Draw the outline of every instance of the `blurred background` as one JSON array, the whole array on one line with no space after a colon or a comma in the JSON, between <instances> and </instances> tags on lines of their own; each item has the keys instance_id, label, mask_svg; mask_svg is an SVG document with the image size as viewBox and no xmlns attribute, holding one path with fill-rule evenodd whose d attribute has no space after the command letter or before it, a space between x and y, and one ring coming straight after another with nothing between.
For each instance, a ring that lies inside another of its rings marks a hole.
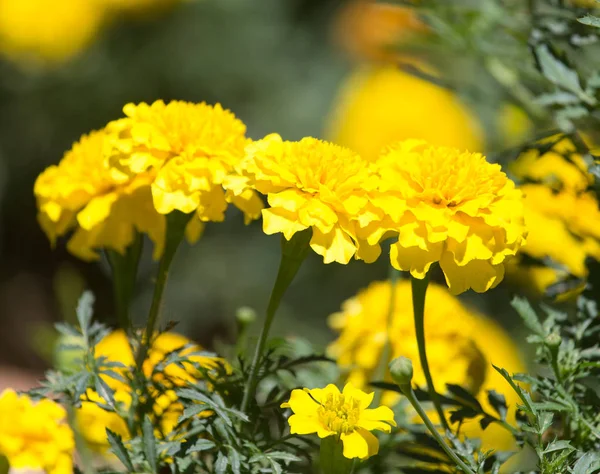
<instances>
[{"instance_id":1,"label":"blurred background","mask_svg":"<svg viewBox=\"0 0 600 474\"><path fill-rule=\"evenodd\" d=\"M67 254L63 240L53 249L37 223L33 184L40 171L57 162L80 136L121 116L125 103L171 99L224 104L247 124L249 137L257 139L273 131L292 141L308 135L334 140L370 157L391 140L415 137L477 151L496 152L528 133L528 120L483 81L465 91L447 89L438 84L440 75L472 77L469 69L458 61L442 70L429 68L418 54L405 55L389 46L423 28L406 10L359 0L0 0L0 386L27 387L51 362L53 321L73 320L76 301L86 287L96 293L96 316L107 323L114 323L111 282L106 261L85 263ZM232 341L235 336L235 313L243 305L263 314L279 260L279 237L263 235L260 221L247 226L233 208L225 223L208 225L203 237L194 247L183 246L176 257L162 320L181 321L177 329L210 348L215 340ZM334 338L325 318L368 283L388 277L387 258L374 264L326 265L312 252L285 299L273 334L306 336L320 351ZM471 292L462 298L518 336L516 317L509 308L511 287L506 283L482 296ZM155 267L147 244L140 272L134 314L140 316L147 310ZM410 72L417 64L427 77Z\"/></svg>"}]
</instances>

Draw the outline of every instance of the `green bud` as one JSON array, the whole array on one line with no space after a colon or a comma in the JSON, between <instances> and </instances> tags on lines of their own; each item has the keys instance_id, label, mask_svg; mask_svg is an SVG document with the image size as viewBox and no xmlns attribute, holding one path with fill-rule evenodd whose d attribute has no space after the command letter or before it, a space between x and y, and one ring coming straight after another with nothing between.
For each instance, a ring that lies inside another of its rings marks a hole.
<instances>
[{"instance_id":1,"label":"green bud","mask_svg":"<svg viewBox=\"0 0 600 474\"><path fill-rule=\"evenodd\" d=\"M236 315L236 319L240 325L244 326L252 324L255 322L257 317L256 312L253 308L245 306L238 308Z\"/></svg>"},{"instance_id":2,"label":"green bud","mask_svg":"<svg viewBox=\"0 0 600 474\"><path fill-rule=\"evenodd\" d=\"M410 385L413 377L413 368L412 361L406 357L402 356L392 360L389 365L389 368L392 379L397 385L402 386Z\"/></svg>"},{"instance_id":3,"label":"green bud","mask_svg":"<svg viewBox=\"0 0 600 474\"><path fill-rule=\"evenodd\" d=\"M545 343L551 348L557 348L561 345L562 339L558 333L552 332L554 333L549 334L545 339Z\"/></svg>"}]
</instances>

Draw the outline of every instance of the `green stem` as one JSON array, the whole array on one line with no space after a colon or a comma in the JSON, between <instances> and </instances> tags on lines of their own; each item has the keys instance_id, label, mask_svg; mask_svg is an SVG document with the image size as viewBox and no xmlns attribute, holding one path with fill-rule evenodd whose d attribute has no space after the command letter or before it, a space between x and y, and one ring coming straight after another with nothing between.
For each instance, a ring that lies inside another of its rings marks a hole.
<instances>
[{"instance_id":1,"label":"green stem","mask_svg":"<svg viewBox=\"0 0 600 474\"><path fill-rule=\"evenodd\" d=\"M475 474L456 454L446 443L439 433L436 428L428 417L417 399L411 386L409 384L405 385L399 385L400 388L421 418L431 434L446 453L465 474Z\"/></svg>"},{"instance_id":2,"label":"green stem","mask_svg":"<svg viewBox=\"0 0 600 474\"><path fill-rule=\"evenodd\" d=\"M386 338L380 361L375 373L374 380L379 381L379 380L384 381L388 369L388 365L392 357L392 352L391 336L390 332L392 327L396 305L397 283L399 278L400 272L390 265L389 268L390 294L386 323ZM383 394L383 390L377 390L375 397L375 406L379 405Z\"/></svg>"},{"instance_id":3,"label":"green stem","mask_svg":"<svg viewBox=\"0 0 600 474\"><path fill-rule=\"evenodd\" d=\"M167 283L170 267L180 243L184 236L186 227L192 215L193 214L184 214L179 211L172 211L167 217L167 226L165 244L163 254L160 260L149 315L136 360L137 367L141 369L143 363L147 355L149 347L151 346L154 333L157 327L165 289Z\"/></svg>"},{"instance_id":4,"label":"green stem","mask_svg":"<svg viewBox=\"0 0 600 474\"><path fill-rule=\"evenodd\" d=\"M107 250L107 257L111 267L112 273L116 314L119 327L128 333L131 332L132 326L129 309L135 288L138 267L143 247L143 236L137 233L135 238L131 245L127 248L124 255L112 250Z\"/></svg>"},{"instance_id":5,"label":"green stem","mask_svg":"<svg viewBox=\"0 0 600 474\"><path fill-rule=\"evenodd\" d=\"M256 387L259 363L264 350L270 329L275 315L283 296L297 273L309 249L309 243L312 236L312 230L308 229L294 235L288 242L283 236L281 240L282 250L281 259L277 277L271 293L264 324L258 341L250 368L250 372L248 378L244 391L241 407L242 412L246 412L250 399L253 395Z\"/></svg>"},{"instance_id":6,"label":"green stem","mask_svg":"<svg viewBox=\"0 0 600 474\"><path fill-rule=\"evenodd\" d=\"M418 279L412 276L411 277L413 308L416 335L421 366L426 380L430 398L438 414L441 423L445 430L449 429L440 401L439 397L435 389L428 362L426 350L426 346L424 324L424 317L426 293L429 281L427 273L423 279Z\"/></svg>"}]
</instances>

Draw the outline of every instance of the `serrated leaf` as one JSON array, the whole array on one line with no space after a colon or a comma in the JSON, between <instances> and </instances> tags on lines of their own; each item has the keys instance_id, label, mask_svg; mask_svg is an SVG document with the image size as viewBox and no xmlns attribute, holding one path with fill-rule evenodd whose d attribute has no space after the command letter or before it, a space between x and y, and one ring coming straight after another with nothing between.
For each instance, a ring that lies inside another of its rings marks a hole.
<instances>
[{"instance_id":1,"label":"serrated leaf","mask_svg":"<svg viewBox=\"0 0 600 474\"><path fill-rule=\"evenodd\" d=\"M594 27L599 28L600 28L600 18L589 14L581 18L578 18L577 21L585 25Z\"/></svg>"},{"instance_id":2,"label":"serrated leaf","mask_svg":"<svg viewBox=\"0 0 600 474\"><path fill-rule=\"evenodd\" d=\"M512 378L505 369L500 368L492 364L493 368L508 382L513 389L519 396L523 402L527 410L534 415L536 415L537 411L533 405L533 403L529 394L516 384Z\"/></svg>"},{"instance_id":3,"label":"serrated leaf","mask_svg":"<svg viewBox=\"0 0 600 474\"><path fill-rule=\"evenodd\" d=\"M477 399L469 392L464 388L459 385L453 384L446 384L447 389L454 397L467 403L469 407L479 413L483 412L481 405Z\"/></svg>"},{"instance_id":4,"label":"serrated leaf","mask_svg":"<svg viewBox=\"0 0 600 474\"><path fill-rule=\"evenodd\" d=\"M544 338L547 334L545 332L537 314L534 310L529 302L526 298L515 296L511 302L512 307L516 310L523 320L528 329L540 336Z\"/></svg>"},{"instance_id":5,"label":"serrated leaf","mask_svg":"<svg viewBox=\"0 0 600 474\"><path fill-rule=\"evenodd\" d=\"M543 453L546 454L553 452L560 451L567 449L571 451L575 449L574 447L570 445L570 441L566 440L555 440L550 443L544 448Z\"/></svg>"},{"instance_id":6,"label":"serrated leaf","mask_svg":"<svg viewBox=\"0 0 600 474\"><path fill-rule=\"evenodd\" d=\"M145 416L142 427L142 435L143 449L146 460L149 464L151 468L153 473L155 473L158 471L157 466L157 459L156 440L154 434L154 429L151 421L149 417Z\"/></svg>"},{"instance_id":7,"label":"serrated leaf","mask_svg":"<svg viewBox=\"0 0 600 474\"><path fill-rule=\"evenodd\" d=\"M577 461L573 467L572 474L588 474L597 470L600 469L600 454L596 453L589 452L580 457Z\"/></svg>"},{"instance_id":8,"label":"serrated leaf","mask_svg":"<svg viewBox=\"0 0 600 474\"><path fill-rule=\"evenodd\" d=\"M214 466L216 474L225 474L229 461L227 456L226 456L221 452L219 452Z\"/></svg>"},{"instance_id":9,"label":"serrated leaf","mask_svg":"<svg viewBox=\"0 0 600 474\"><path fill-rule=\"evenodd\" d=\"M506 400L504 395L493 390L488 390L487 392L488 396L488 400L493 409L496 411L502 420L506 420L507 408Z\"/></svg>"},{"instance_id":10,"label":"serrated leaf","mask_svg":"<svg viewBox=\"0 0 600 474\"><path fill-rule=\"evenodd\" d=\"M206 439L199 439L186 451L186 455L191 453L196 452L206 451L214 448L216 445L214 442Z\"/></svg>"},{"instance_id":11,"label":"serrated leaf","mask_svg":"<svg viewBox=\"0 0 600 474\"><path fill-rule=\"evenodd\" d=\"M80 325L82 331L86 337L90 326L93 315L93 305L95 301L95 297L91 291L85 291L79 299L76 310L77 319Z\"/></svg>"},{"instance_id":12,"label":"serrated leaf","mask_svg":"<svg viewBox=\"0 0 600 474\"><path fill-rule=\"evenodd\" d=\"M106 428L107 438L110 445L112 451L126 468L128 472L135 472L135 469L133 465L128 452L124 444L120 435L112 431L108 428Z\"/></svg>"},{"instance_id":13,"label":"serrated leaf","mask_svg":"<svg viewBox=\"0 0 600 474\"><path fill-rule=\"evenodd\" d=\"M229 460L229 464L231 467L232 472L233 470L233 474L240 474L240 470L241 464L240 454L238 452L235 448L231 446L227 446L227 447L229 454L228 456Z\"/></svg>"},{"instance_id":14,"label":"serrated leaf","mask_svg":"<svg viewBox=\"0 0 600 474\"><path fill-rule=\"evenodd\" d=\"M115 405L114 392L106 383L102 378L97 375L94 375L94 383L95 389L97 393L104 401L109 406L114 409Z\"/></svg>"},{"instance_id":15,"label":"serrated leaf","mask_svg":"<svg viewBox=\"0 0 600 474\"><path fill-rule=\"evenodd\" d=\"M291 453L290 453L283 451L271 451L273 452L269 452L265 453L265 455L272 459L282 460L283 461L287 463L293 462L297 462L301 461L301 458Z\"/></svg>"},{"instance_id":16,"label":"serrated leaf","mask_svg":"<svg viewBox=\"0 0 600 474\"><path fill-rule=\"evenodd\" d=\"M554 414L551 412L542 412L538 414L538 419L539 427L538 434L542 434L546 432L550 427L552 424L554 418Z\"/></svg>"}]
</instances>

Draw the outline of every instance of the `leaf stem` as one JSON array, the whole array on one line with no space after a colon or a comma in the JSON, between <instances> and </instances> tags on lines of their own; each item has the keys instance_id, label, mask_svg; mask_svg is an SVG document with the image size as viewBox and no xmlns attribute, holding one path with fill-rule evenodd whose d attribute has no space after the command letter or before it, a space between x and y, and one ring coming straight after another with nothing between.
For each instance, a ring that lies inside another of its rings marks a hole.
<instances>
[{"instance_id":1,"label":"leaf stem","mask_svg":"<svg viewBox=\"0 0 600 474\"><path fill-rule=\"evenodd\" d=\"M426 345L424 325L424 317L426 293L429 281L428 273L423 279L417 279L411 275L413 310L416 336L421 366L425 377L430 398L438 414L441 423L445 430L449 430L449 426L445 417L438 394L435 389L428 362L426 350Z\"/></svg>"}]
</instances>

